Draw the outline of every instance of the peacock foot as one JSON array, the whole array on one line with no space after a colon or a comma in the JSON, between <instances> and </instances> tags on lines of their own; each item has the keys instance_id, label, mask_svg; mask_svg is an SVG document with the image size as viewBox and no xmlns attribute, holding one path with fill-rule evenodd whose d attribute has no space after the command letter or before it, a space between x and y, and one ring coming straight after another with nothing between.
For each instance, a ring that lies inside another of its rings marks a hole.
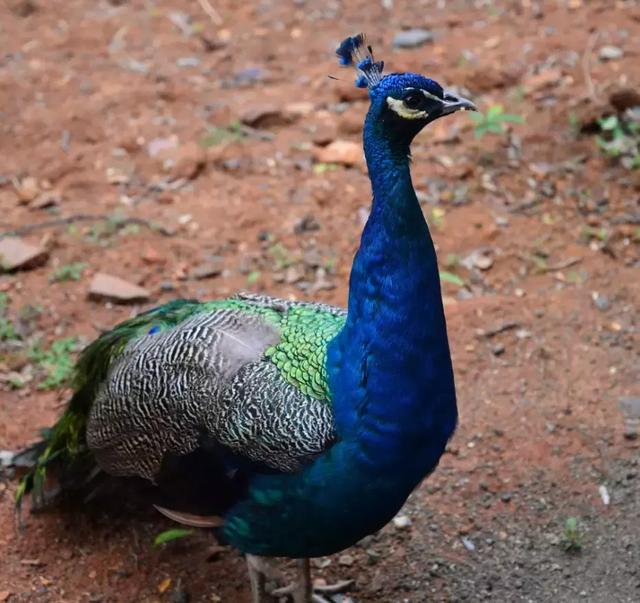
<instances>
[{"instance_id":1,"label":"peacock foot","mask_svg":"<svg viewBox=\"0 0 640 603\"><path fill-rule=\"evenodd\" d=\"M347 591L353 584L354 580L343 580L333 584L319 585L313 585L309 594L306 588L297 582L271 591L271 594L279 599L285 597L295 603L333 603L332 599L327 597Z\"/></svg>"},{"instance_id":2,"label":"peacock foot","mask_svg":"<svg viewBox=\"0 0 640 603\"><path fill-rule=\"evenodd\" d=\"M285 586L268 589L267 584L277 579L277 574L268 560L247 554L247 562L251 581L252 595L252 603L280 603L283 599L295 603L332 603L331 595L342 593L352 586L354 580L345 580L329 585L312 585L309 560L305 559L297 560L298 572L298 579L294 582Z\"/></svg>"}]
</instances>

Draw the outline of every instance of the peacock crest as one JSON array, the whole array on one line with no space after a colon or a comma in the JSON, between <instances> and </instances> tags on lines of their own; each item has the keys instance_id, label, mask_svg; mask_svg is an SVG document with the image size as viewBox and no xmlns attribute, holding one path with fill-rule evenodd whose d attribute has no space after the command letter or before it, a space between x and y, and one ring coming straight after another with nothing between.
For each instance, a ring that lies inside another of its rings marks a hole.
<instances>
[{"instance_id":1,"label":"peacock crest","mask_svg":"<svg viewBox=\"0 0 640 603\"><path fill-rule=\"evenodd\" d=\"M373 88L381 81L384 65L384 61L375 61L371 45L366 44L366 39L364 33L359 34L346 38L340 45L336 51L341 65L346 66L354 66L358 74L355 83L356 87L363 88Z\"/></svg>"}]
</instances>

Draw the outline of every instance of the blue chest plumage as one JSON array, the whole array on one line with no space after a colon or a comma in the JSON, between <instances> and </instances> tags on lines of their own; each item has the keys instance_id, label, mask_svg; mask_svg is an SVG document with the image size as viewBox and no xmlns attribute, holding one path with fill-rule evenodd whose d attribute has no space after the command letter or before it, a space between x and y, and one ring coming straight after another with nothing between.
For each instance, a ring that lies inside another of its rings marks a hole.
<instances>
[{"instance_id":1,"label":"blue chest plumage","mask_svg":"<svg viewBox=\"0 0 640 603\"><path fill-rule=\"evenodd\" d=\"M389 138L371 114L364 128L365 150L373 188L373 205L351 273L348 315L344 328L329 345L327 364L338 442L298 474L261 476L252 481L249 497L231 509L224 532L230 543L253 554L303 557L330 554L351 545L368 534L379 529L392 518L418 483L434 469L455 427L457 416L454 384L434 247L411 183L408 158L409 146Z\"/></svg>"}]
</instances>

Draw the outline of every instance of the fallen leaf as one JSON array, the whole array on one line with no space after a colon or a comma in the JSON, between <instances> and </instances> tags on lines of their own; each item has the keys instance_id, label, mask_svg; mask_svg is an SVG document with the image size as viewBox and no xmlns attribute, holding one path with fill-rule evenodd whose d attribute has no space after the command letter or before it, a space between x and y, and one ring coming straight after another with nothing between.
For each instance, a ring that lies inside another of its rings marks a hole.
<instances>
[{"instance_id":1,"label":"fallen leaf","mask_svg":"<svg viewBox=\"0 0 640 603\"><path fill-rule=\"evenodd\" d=\"M162 580L158 586L158 591L160 594L164 594L170 587L173 581L169 578L164 578L166 579Z\"/></svg>"}]
</instances>

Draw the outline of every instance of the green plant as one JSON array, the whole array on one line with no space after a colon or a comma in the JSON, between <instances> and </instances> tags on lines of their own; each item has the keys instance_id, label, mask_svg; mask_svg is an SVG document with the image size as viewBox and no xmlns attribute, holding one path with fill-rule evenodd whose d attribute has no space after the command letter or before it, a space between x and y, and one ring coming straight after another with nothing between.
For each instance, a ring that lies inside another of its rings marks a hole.
<instances>
[{"instance_id":1,"label":"green plant","mask_svg":"<svg viewBox=\"0 0 640 603\"><path fill-rule=\"evenodd\" d=\"M200 141L201 146L206 147L212 147L224 143L237 141L245 138L247 134L242 125L238 120L225 126L211 126L207 128L207 133Z\"/></svg>"},{"instance_id":2,"label":"green plant","mask_svg":"<svg viewBox=\"0 0 640 603\"><path fill-rule=\"evenodd\" d=\"M442 270L439 272L440 280L443 282L448 282L455 285L461 287L465 286L464 280L457 275L451 272Z\"/></svg>"},{"instance_id":3,"label":"green plant","mask_svg":"<svg viewBox=\"0 0 640 603\"><path fill-rule=\"evenodd\" d=\"M180 528L172 528L174 529L169 529L158 534L154 540L154 546L159 546L163 544L183 538L191 535L195 532L192 530Z\"/></svg>"},{"instance_id":4,"label":"green plant","mask_svg":"<svg viewBox=\"0 0 640 603\"><path fill-rule=\"evenodd\" d=\"M96 244L111 237L116 234L119 228L120 218L116 216L111 216L106 219L98 221L90 226L87 238L91 243Z\"/></svg>"},{"instance_id":5,"label":"green plant","mask_svg":"<svg viewBox=\"0 0 640 603\"><path fill-rule=\"evenodd\" d=\"M497 104L489 107L486 113L471 113L469 114L475 124L474 131L476 138L481 138L487 134L503 134L507 131L505 124L509 123L520 124L524 124L524 118L520 115L505 113L503 105Z\"/></svg>"},{"instance_id":6,"label":"green plant","mask_svg":"<svg viewBox=\"0 0 640 603\"><path fill-rule=\"evenodd\" d=\"M438 229L443 227L446 213L444 209L436 206L432 208L430 217L428 219L429 224Z\"/></svg>"},{"instance_id":7,"label":"green plant","mask_svg":"<svg viewBox=\"0 0 640 603\"><path fill-rule=\"evenodd\" d=\"M273 259L275 266L277 270L281 270L286 268L292 265L294 261L289 250L285 246L280 243L275 243L267 250Z\"/></svg>"},{"instance_id":8,"label":"green plant","mask_svg":"<svg viewBox=\"0 0 640 603\"><path fill-rule=\"evenodd\" d=\"M6 317L6 313L8 302L8 297L6 293L0 293L0 342L5 341L10 341L19 340L20 336L17 332L13 322L8 318Z\"/></svg>"},{"instance_id":9,"label":"green plant","mask_svg":"<svg viewBox=\"0 0 640 603\"><path fill-rule=\"evenodd\" d=\"M623 166L629 169L640 168L640 121L635 121L614 115L602 118L598 122L602 134L596 136L596 142L598 146L605 155L610 158L619 159Z\"/></svg>"},{"instance_id":10,"label":"green plant","mask_svg":"<svg viewBox=\"0 0 640 603\"><path fill-rule=\"evenodd\" d=\"M258 270L252 270L247 276L247 287L251 287L257 283L261 276L261 272Z\"/></svg>"},{"instance_id":11,"label":"green plant","mask_svg":"<svg viewBox=\"0 0 640 603\"><path fill-rule=\"evenodd\" d=\"M314 164L313 169L313 174L320 175L325 173L325 172L337 170L339 167L339 165L335 163L321 163Z\"/></svg>"},{"instance_id":12,"label":"green plant","mask_svg":"<svg viewBox=\"0 0 640 603\"><path fill-rule=\"evenodd\" d=\"M63 282L72 280L76 281L80 280L83 271L86 266L86 264L82 262L72 262L74 263L65 264L54 270L50 277L50 282Z\"/></svg>"},{"instance_id":13,"label":"green plant","mask_svg":"<svg viewBox=\"0 0 640 603\"><path fill-rule=\"evenodd\" d=\"M6 378L6 381L10 388L10 389L15 390L23 388L26 384L25 381L19 373L13 373L9 374Z\"/></svg>"},{"instance_id":14,"label":"green plant","mask_svg":"<svg viewBox=\"0 0 640 603\"><path fill-rule=\"evenodd\" d=\"M589 242L592 240L596 240L603 243L607 241L609 234L605 227L596 228L588 225L583 226L580 234L580 238L585 242Z\"/></svg>"},{"instance_id":15,"label":"green plant","mask_svg":"<svg viewBox=\"0 0 640 603\"><path fill-rule=\"evenodd\" d=\"M73 372L75 363L73 355L77 348L78 342L76 338L72 337L67 337L53 342L49 348L45 350L36 345L29 350L28 357L44 372L44 376L38 385L38 389L54 389L66 384Z\"/></svg>"},{"instance_id":16,"label":"green plant","mask_svg":"<svg viewBox=\"0 0 640 603\"><path fill-rule=\"evenodd\" d=\"M577 552L581 550L583 546L583 539L579 527L577 517L568 517L565 522L563 532L563 537L562 542L564 547L567 552Z\"/></svg>"}]
</instances>

